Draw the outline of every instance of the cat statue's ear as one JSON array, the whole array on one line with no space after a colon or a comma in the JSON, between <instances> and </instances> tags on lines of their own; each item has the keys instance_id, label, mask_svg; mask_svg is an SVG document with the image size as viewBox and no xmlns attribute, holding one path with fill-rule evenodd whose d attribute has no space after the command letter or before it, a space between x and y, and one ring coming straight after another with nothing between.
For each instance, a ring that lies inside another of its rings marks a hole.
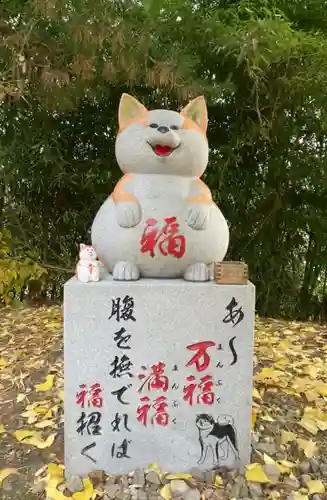
<instances>
[{"instance_id":1,"label":"cat statue's ear","mask_svg":"<svg viewBox=\"0 0 327 500\"><path fill-rule=\"evenodd\" d=\"M147 112L147 110L143 104L142 104L136 99L128 94L123 93L120 100L118 114L119 127L121 131L126 128L130 123L136 119L144 117Z\"/></svg>"},{"instance_id":2,"label":"cat statue's ear","mask_svg":"<svg viewBox=\"0 0 327 500\"><path fill-rule=\"evenodd\" d=\"M80 245L80 251L85 249L87 245L86 245L82 243Z\"/></svg>"},{"instance_id":3,"label":"cat statue's ear","mask_svg":"<svg viewBox=\"0 0 327 500\"><path fill-rule=\"evenodd\" d=\"M190 119L199 126L203 133L206 133L208 124L208 117L207 108L205 100L203 96L200 96L189 102L180 113Z\"/></svg>"}]
</instances>

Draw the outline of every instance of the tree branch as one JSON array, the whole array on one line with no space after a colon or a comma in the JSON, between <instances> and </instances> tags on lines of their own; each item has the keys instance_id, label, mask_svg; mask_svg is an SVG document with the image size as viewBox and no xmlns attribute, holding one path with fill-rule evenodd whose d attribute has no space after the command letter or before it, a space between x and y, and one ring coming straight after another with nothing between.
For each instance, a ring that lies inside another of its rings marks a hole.
<instances>
[{"instance_id":1,"label":"tree branch","mask_svg":"<svg viewBox=\"0 0 327 500\"><path fill-rule=\"evenodd\" d=\"M75 270L76 269L67 269L55 266L41 262L40 261L40 265L45 268L47 269L51 269L56 271L63 272L69 274L74 274Z\"/></svg>"}]
</instances>

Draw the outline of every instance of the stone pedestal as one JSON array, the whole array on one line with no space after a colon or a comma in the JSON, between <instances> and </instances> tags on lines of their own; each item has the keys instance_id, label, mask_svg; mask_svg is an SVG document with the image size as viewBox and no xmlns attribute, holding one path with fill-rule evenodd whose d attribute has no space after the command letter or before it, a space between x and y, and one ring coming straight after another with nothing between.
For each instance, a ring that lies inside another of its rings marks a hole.
<instances>
[{"instance_id":1,"label":"stone pedestal","mask_svg":"<svg viewBox=\"0 0 327 500\"><path fill-rule=\"evenodd\" d=\"M254 313L254 285L218 285L214 283L190 283L180 280L141 280L137 282L114 282L109 274L105 274L100 282L85 284L72 279L66 283L64 293L65 343L65 460L67 473L83 475L98 468L115 475L129 472L156 462L166 471L185 472L196 466L206 470L216 466L241 467L248 463L250 454Z\"/></svg>"}]
</instances>

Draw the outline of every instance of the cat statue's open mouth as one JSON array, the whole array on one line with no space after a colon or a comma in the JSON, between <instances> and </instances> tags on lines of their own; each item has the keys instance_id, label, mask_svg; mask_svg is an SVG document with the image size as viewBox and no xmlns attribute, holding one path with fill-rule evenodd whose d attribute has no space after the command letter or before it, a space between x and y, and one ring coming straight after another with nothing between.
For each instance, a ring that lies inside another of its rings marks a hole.
<instances>
[{"instance_id":1,"label":"cat statue's open mouth","mask_svg":"<svg viewBox=\"0 0 327 500\"><path fill-rule=\"evenodd\" d=\"M157 145L152 148L157 156L166 156L171 154L173 150L173 148L169 146Z\"/></svg>"},{"instance_id":2,"label":"cat statue's open mouth","mask_svg":"<svg viewBox=\"0 0 327 500\"><path fill-rule=\"evenodd\" d=\"M180 146L180 143L178 146L174 147L168 146L170 145L165 145L157 144L152 146L150 143L148 143L154 152L157 156L168 156Z\"/></svg>"}]
</instances>

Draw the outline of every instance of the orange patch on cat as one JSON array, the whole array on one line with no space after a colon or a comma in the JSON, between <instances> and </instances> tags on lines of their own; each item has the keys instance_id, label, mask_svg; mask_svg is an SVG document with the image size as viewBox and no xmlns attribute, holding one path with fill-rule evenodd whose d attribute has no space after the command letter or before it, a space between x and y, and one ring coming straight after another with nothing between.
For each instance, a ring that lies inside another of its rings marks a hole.
<instances>
[{"instance_id":1,"label":"orange patch on cat","mask_svg":"<svg viewBox=\"0 0 327 500\"><path fill-rule=\"evenodd\" d=\"M206 133L192 120L186 116L182 111L181 113L180 113L184 120L182 127L183 129L188 130L193 130L199 133L204 137L207 139Z\"/></svg>"},{"instance_id":2,"label":"orange patch on cat","mask_svg":"<svg viewBox=\"0 0 327 500\"><path fill-rule=\"evenodd\" d=\"M114 203L127 202L137 203L137 201L135 197L131 194L125 191L125 185L133 180L131 175L127 174L125 174L118 183L115 188L111 196L114 202Z\"/></svg>"},{"instance_id":3,"label":"orange patch on cat","mask_svg":"<svg viewBox=\"0 0 327 500\"><path fill-rule=\"evenodd\" d=\"M197 185L199 189L200 193L199 195L195 196L188 201L189 204L201 204L208 205L212 203L212 198L211 193L209 189L206 185L201 179L198 179L194 181Z\"/></svg>"},{"instance_id":4,"label":"orange patch on cat","mask_svg":"<svg viewBox=\"0 0 327 500\"><path fill-rule=\"evenodd\" d=\"M130 120L126 123L124 127L119 127L118 134L122 133L124 131L130 126L133 124L138 123L144 127L146 127L148 124L147 112L146 114L134 118Z\"/></svg>"}]
</instances>

